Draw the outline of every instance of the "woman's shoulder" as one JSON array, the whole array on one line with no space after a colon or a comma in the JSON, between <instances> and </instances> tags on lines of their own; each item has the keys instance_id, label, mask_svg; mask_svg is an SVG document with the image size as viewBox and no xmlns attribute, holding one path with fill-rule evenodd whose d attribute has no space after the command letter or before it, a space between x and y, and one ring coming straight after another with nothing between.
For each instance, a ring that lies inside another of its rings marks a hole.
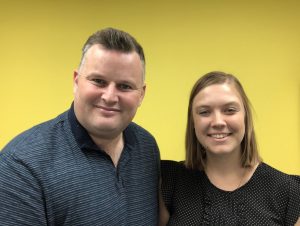
<instances>
[{"instance_id":1,"label":"woman's shoulder","mask_svg":"<svg viewBox=\"0 0 300 226\"><path fill-rule=\"evenodd\" d=\"M184 161L165 160L161 160L161 175L163 182L163 183L172 184L190 184L188 183L198 181L202 181L204 175L203 171L197 170L192 170L185 167Z\"/></svg>"},{"instance_id":2,"label":"woman's shoulder","mask_svg":"<svg viewBox=\"0 0 300 226\"><path fill-rule=\"evenodd\" d=\"M300 175L290 175L290 177L294 180L300 185Z\"/></svg>"},{"instance_id":3,"label":"woman's shoulder","mask_svg":"<svg viewBox=\"0 0 300 226\"><path fill-rule=\"evenodd\" d=\"M183 165L184 167L184 161L167 160L166 160L161 160L161 168L165 170L175 170L182 167Z\"/></svg>"},{"instance_id":4,"label":"woman's shoulder","mask_svg":"<svg viewBox=\"0 0 300 226\"><path fill-rule=\"evenodd\" d=\"M165 203L171 214L173 212L173 208L179 203L175 204L177 199L181 200L186 198L186 196L190 197L193 192L197 192L199 196L198 192L203 190L203 185L205 181L203 175L203 171L195 170L191 170L185 167L184 161L161 160L161 177L162 181L161 186L162 196Z\"/></svg>"},{"instance_id":5,"label":"woman's shoulder","mask_svg":"<svg viewBox=\"0 0 300 226\"><path fill-rule=\"evenodd\" d=\"M257 169L254 175L257 180L255 181L260 181L264 183L266 185L268 185L274 188L281 193L281 192L288 193L294 192L299 193L300 191L300 176L295 175L291 175L274 168L266 163L261 163L259 167Z\"/></svg>"},{"instance_id":6,"label":"woman's shoulder","mask_svg":"<svg viewBox=\"0 0 300 226\"><path fill-rule=\"evenodd\" d=\"M277 184L279 182L285 183L284 182L300 183L300 176L296 175L291 175L277 169L266 163L261 163L257 170L257 172L258 176L263 177L267 180L271 180L272 181L276 180Z\"/></svg>"},{"instance_id":7,"label":"woman's shoulder","mask_svg":"<svg viewBox=\"0 0 300 226\"><path fill-rule=\"evenodd\" d=\"M173 179L177 177L178 172L182 171L182 170L184 167L184 162L182 161L180 162L172 160L161 160L161 175L163 180L168 179L170 179L175 180Z\"/></svg>"},{"instance_id":8,"label":"woman's shoulder","mask_svg":"<svg viewBox=\"0 0 300 226\"><path fill-rule=\"evenodd\" d=\"M261 181L263 181L265 187L270 186L273 188L271 193L274 198L278 204L276 206L283 206L286 212L286 216L290 216L286 220L286 222L296 222L296 221L300 215L300 205L299 207L300 199L300 175L291 175L283 172L263 162L259 168L261 177Z\"/></svg>"},{"instance_id":9,"label":"woman's shoulder","mask_svg":"<svg viewBox=\"0 0 300 226\"><path fill-rule=\"evenodd\" d=\"M184 161L166 160L161 160L161 170L162 174L170 174L174 176L178 174L183 174L181 173L188 174L197 174L201 171L195 170L197 171L186 168Z\"/></svg>"}]
</instances>

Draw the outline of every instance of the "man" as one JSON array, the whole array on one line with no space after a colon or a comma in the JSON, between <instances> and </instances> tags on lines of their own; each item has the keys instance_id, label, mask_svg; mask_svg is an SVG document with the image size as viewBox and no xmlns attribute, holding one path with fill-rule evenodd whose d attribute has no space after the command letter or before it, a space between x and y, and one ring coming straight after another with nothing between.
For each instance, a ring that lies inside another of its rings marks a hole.
<instances>
[{"instance_id":1,"label":"man","mask_svg":"<svg viewBox=\"0 0 300 226\"><path fill-rule=\"evenodd\" d=\"M112 28L108 28L97 32L89 37L83 48L83 53L79 68L74 73L74 101L70 109L56 118L36 126L21 134L11 141L1 152L0 167L0 225L110 225L156 225L158 212L159 151L154 138L144 129L132 122L134 116L143 99L146 87L144 82L145 64L143 49L132 36L125 32Z\"/></svg>"}]
</instances>

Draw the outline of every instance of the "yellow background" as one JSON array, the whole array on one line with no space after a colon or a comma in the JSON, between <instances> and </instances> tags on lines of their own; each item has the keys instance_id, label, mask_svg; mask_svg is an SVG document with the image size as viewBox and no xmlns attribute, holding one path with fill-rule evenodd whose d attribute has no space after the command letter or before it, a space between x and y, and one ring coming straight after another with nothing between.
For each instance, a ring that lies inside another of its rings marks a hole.
<instances>
[{"instance_id":1,"label":"yellow background","mask_svg":"<svg viewBox=\"0 0 300 226\"><path fill-rule=\"evenodd\" d=\"M288 173L300 174L300 12L300 3L296 0L267 0L247 1L217 0L186 0L182 1L160 0L143 1L103 0L86 1L66 0L56 0L48 1L36 0L16 1L12 0L6 1L0 0L0 95L1 100L0 121L0 148L20 132L36 124L54 117L69 107L73 98L72 89L72 81L73 71L79 63L82 46L89 35L98 29L110 26L120 28L134 35L143 46L145 51L147 64L146 73L147 91L144 102L134 120L149 130L156 138L160 147L162 159L180 160L184 158L184 139L188 96L191 88L198 77L212 70L221 70L235 74L241 81L255 109L255 123L261 155L266 162L278 169Z\"/></svg>"}]
</instances>

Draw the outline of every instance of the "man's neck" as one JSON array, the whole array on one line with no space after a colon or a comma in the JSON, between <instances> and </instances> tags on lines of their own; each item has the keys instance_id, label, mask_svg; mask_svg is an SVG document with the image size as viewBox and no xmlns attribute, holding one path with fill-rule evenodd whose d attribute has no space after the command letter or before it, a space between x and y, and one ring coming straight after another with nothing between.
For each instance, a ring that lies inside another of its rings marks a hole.
<instances>
[{"instance_id":1,"label":"man's neck","mask_svg":"<svg viewBox=\"0 0 300 226\"><path fill-rule=\"evenodd\" d=\"M107 153L111 158L115 166L116 167L120 158L122 151L124 147L124 142L123 135L122 133L115 137L110 139L102 138L97 137L90 134L91 137L95 143L99 148Z\"/></svg>"}]
</instances>

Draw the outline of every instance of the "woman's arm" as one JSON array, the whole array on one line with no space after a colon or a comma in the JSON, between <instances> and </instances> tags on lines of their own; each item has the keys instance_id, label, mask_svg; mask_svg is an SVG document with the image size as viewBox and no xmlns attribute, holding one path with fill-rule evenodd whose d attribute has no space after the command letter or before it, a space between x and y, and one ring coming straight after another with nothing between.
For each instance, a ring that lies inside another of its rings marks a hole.
<instances>
[{"instance_id":1,"label":"woman's arm","mask_svg":"<svg viewBox=\"0 0 300 226\"><path fill-rule=\"evenodd\" d=\"M163 199L161 189L159 189L159 221L158 226L166 226L169 220L169 218L170 216ZM161 181L160 179L160 183L161 185Z\"/></svg>"},{"instance_id":2,"label":"woman's arm","mask_svg":"<svg viewBox=\"0 0 300 226\"><path fill-rule=\"evenodd\" d=\"M300 226L300 217L299 217L297 222L296 222L295 226Z\"/></svg>"}]
</instances>

